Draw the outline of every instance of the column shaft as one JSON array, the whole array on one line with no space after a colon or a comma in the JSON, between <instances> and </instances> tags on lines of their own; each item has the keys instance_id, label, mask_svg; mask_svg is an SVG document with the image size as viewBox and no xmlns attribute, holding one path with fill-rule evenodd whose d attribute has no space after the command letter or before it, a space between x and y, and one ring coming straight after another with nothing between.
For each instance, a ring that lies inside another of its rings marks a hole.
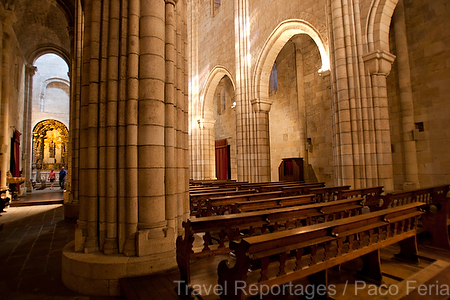
<instances>
[{"instance_id":1,"label":"column shaft","mask_svg":"<svg viewBox=\"0 0 450 300\"><path fill-rule=\"evenodd\" d=\"M139 161L138 171L139 197L139 229L146 229L160 228L166 226L165 215L165 150L164 144L165 112L164 92L165 88L165 60L164 56L165 42L165 0L148 0L141 6L140 29L139 97L138 108L138 129Z\"/></svg>"},{"instance_id":2,"label":"column shaft","mask_svg":"<svg viewBox=\"0 0 450 300\"><path fill-rule=\"evenodd\" d=\"M137 231L138 217L138 125L138 108L139 86L139 58L140 48L139 34L140 0L130 0L128 6L128 40L127 71L127 84L126 117L126 147L125 184L125 190L127 191L126 210L125 223L126 221L126 242L124 248L124 254L130 256L136 254L135 235Z\"/></svg>"},{"instance_id":3,"label":"column shaft","mask_svg":"<svg viewBox=\"0 0 450 300\"><path fill-rule=\"evenodd\" d=\"M417 162L416 143L413 138L413 131L415 130L414 117L414 109L410 70L409 55L406 33L405 15L404 6L404 1L402 0L398 2L398 3L394 13L394 24L395 42L397 54L398 78L402 118L402 127L404 170L404 187L410 189L415 188L419 188L418 164Z\"/></svg>"},{"instance_id":4,"label":"column shaft","mask_svg":"<svg viewBox=\"0 0 450 300\"><path fill-rule=\"evenodd\" d=\"M118 188L117 183L119 182L118 177L118 112L119 90L119 73L120 25L120 0L111 0L109 8L109 28L107 72L108 76L107 95L108 102L106 108L106 188L106 220L107 224L106 229L106 241L104 253L117 253L118 247L117 241L118 235Z\"/></svg>"},{"instance_id":5,"label":"column shaft","mask_svg":"<svg viewBox=\"0 0 450 300\"><path fill-rule=\"evenodd\" d=\"M168 227L175 227L175 219L177 212L177 191L176 187L177 181L176 159L178 157L175 152L176 142L177 138L176 134L177 124L176 108L178 94L175 87L176 77L176 68L175 64L177 58L175 46L176 42L176 34L175 30L176 20L174 5L174 1L166 1L165 6L165 94L165 130L164 134L165 144L165 192L166 196L165 207L165 217L168 222Z\"/></svg>"}]
</instances>

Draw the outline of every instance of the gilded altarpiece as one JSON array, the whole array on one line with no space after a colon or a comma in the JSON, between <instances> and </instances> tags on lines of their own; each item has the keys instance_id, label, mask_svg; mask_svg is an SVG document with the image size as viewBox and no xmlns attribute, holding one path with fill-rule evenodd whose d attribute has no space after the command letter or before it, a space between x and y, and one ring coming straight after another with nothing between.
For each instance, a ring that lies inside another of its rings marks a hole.
<instances>
[{"instance_id":1,"label":"gilded altarpiece","mask_svg":"<svg viewBox=\"0 0 450 300\"><path fill-rule=\"evenodd\" d=\"M38 182L41 181L46 180L45 175L52 169L56 171L61 169L62 165L67 167L67 161L68 139L69 136L67 127L61 122L54 120L45 120L38 123L33 130L33 159L32 172Z\"/></svg>"}]
</instances>

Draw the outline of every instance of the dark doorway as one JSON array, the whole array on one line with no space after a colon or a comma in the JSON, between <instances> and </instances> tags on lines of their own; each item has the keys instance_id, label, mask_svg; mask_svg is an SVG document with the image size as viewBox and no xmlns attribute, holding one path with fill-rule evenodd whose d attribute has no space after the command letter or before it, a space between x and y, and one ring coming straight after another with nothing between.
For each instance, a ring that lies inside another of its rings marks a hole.
<instances>
[{"instance_id":1,"label":"dark doorway","mask_svg":"<svg viewBox=\"0 0 450 300\"><path fill-rule=\"evenodd\" d=\"M220 140L215 142L215 155L216 175L217 179L222 180L231 179L230 160L230 147L227 143L227 142L226 138L225 140Z\"/></svg>"}]
</instances>

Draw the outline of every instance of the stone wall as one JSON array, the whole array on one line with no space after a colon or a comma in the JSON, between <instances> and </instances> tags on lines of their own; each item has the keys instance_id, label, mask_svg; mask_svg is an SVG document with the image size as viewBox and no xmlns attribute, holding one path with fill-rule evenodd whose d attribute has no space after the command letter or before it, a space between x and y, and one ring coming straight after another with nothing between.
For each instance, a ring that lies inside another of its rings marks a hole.
<instances>
[{"instance_id":1,"label":"stone wall","mask_svg":"<svg viewBox=\"0 0 450 300\"><path fill-rule=\"evenodd\" d=\"M450 110L448 98L450 91L449 81L450 77L449 59L450 53L450 32L446 29L450 24L450 6L446 0L428 1L408 1L404 1L407 46L409 51L410 81L413 104L413 111L414 129L410 134L411 138L415 140L417 154L418 174L421 187L431 186L450 182L450 158L448 151L450 144ZM390 109L391 134L394 166L394 182L396 189L402 189L402 183L404 182L405 154L406 149L402 146L402 128L401 117L406 114L403 110L399 98L400 89L398 85L399 70L397 57L391 73L388 77L388 90ZM391 52L398 56L398 49L396 49L396 39L398 32L395 32L395 27L391 25Z\"/></svg>"}]
</instances>

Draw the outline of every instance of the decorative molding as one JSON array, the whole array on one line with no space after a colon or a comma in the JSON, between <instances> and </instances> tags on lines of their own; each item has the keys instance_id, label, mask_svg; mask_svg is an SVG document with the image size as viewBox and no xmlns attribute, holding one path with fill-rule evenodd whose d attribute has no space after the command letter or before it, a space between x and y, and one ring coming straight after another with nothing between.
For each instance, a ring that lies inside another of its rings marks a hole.
<instances>
[{"instance_id":1,"label":"decorative molding","mask_svg":"<svg viewBox=\"0 0 450 300\"><path fill-rule=\"evenodd\" d=\"M270 112L271 106L273 102L272 100L268 99L254 99L252 100L251 101L252 107L255 112Z\"/></svg>"},{"instance_id":2,"label":"decorative molding","mask_svg":"<svg viewBox=\"0 0 450 300\"><path fill-rule=\"evenodd\" d=\"M392 64L397 56L383 50L377 50L368 54L362 56L365 63L366 69L369 75L383 75L388 76L391 70Z\"/></svg>"}]
</instances>

